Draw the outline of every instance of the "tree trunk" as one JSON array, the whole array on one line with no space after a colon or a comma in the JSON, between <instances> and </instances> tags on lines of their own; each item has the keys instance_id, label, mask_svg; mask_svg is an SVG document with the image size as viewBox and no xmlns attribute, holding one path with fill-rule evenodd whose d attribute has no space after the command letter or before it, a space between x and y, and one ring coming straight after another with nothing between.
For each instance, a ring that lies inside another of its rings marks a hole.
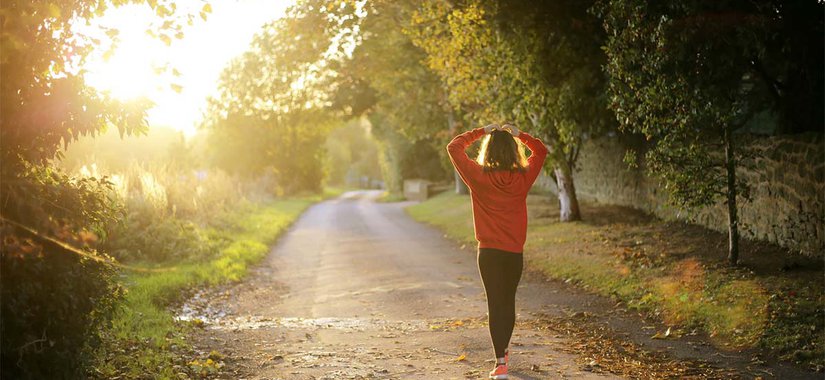
<instances>
[{"instance_id":1,"label":"tree trunk","mask_svg":"<svg viewBox=\"0 0 825 380\"><path fill-rule=\"evenodd\" d=\"M727 191L728 221L729 243L728 260L731 265L736 265L738 262L739 251L738 247L739 237L737 207L736 199L737 195L736 178L736 166L733 142L732 129L729 125L724 131L725 149L725 157L727 181Z\"/></svg>"},{"instance_id":2,"label":"tree trunk","mask_svg":"<svg viewBox=\"0 0 825 380\"><path fill-rule=\"evenodd\" d=\"M461 178L458 172L454 170L455 188L456 195L457 194L465 195L469 194L469 190L468 188Z\"/></svg>"},{"instance_id":3,"label":"tree trunk","mask_svg":"<svg viewBox=\"0 0 825 380\"><path fill-rule=\"evenodd\" d=\"M567 168L557 167L553 169L556 177L558 190L558 195L560 210L560 221L565 222L581 220L581 217L573 180L572 173L568 166Z\"/></svg>"},{"instance_id":4,"label":"tree trunk","mask_svg":"<svg viewBox=\"0 0 825 380\"><path fill-rule=\"evenodd\" d=\"M555 178L558 191L558 197L560 209L559 221L565 222L581 220L581 216L573 179L572 166L561 150L552 145L548 148L552 156L553 172Z\"/></svg>"},{"instance_id":5,"label":"tree trunk","mask_svg":"<svg viewBox=\"0 0 825 380\"><path fill-rule=\"evenodd\" d=\"M461 178L458 172L454 169L455 192L456 194L465 195L469 194L469 190L468 188ZM449 109L447 112L448 129L450 137L456 135L457 131L456 132L457 126L455 120L455 116L453 110Z\"/></svg>"},{"instance_id":6,"label":"tree trunk","mask_svg":"<svg viewBox=\"0 0 825 380\"><path fill-rule=\"evenodd\" d=\"M562 222L576 221L581 220L581 216L573 179L572 163L568 159L561 148L561 143L555 138L545 135L543 140L548 149L548 157L553 167L553 174L555 178L558 191L558 197L560 210L559 219ZM531 119L533 125L537 130L541 130L539 121L540 117L534 115Z\"/></svg>"}]
</instances>

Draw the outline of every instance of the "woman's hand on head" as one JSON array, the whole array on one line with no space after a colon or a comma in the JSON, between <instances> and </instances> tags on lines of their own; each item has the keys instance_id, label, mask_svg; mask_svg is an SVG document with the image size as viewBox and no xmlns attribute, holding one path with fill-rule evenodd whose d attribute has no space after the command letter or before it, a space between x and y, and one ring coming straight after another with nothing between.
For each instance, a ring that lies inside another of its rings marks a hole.
<instances>
[{"instance_id":1,"label":"woman's hand on head","mask_svg":"<svg viewBox=\"0 0 825 380\"><path fill-rule=\"evenodd\" d=\"M497 124L490 124L486 126L485 125L484 130L485 134L489 134L496 130L501 130L501 127Z\"/></svg>"},{"instance_id":2,"label":"woman's hand on head","mask_svg":"<svg viewBox=\"0 0 825 380\"><path fill-rule=\"evenodd\" d=\"M500 127L500 131L501 130L508 132L514 137L518 136L520 132L518 128L513 125L508 123Z\"/></svg>"}]
</instances>

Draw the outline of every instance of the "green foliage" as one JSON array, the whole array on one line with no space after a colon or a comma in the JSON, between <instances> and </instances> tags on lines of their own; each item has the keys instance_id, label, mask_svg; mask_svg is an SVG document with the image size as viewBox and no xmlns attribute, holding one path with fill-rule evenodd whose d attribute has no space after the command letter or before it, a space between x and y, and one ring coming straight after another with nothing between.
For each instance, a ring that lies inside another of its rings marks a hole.
<instances>
[{"instance_id":1,"label":"green foliage","mask_svg":"<svg viewBox=\"0 0 825 380\"><path fill-rule=\"evenodd\" d=\"M641 0L613 0L601 2L596 8L610 37L605 48L609 58L606 67L610 80L611 107L624 131L644 134L653 146L646 154L648 171L663 180L674 202L686 208L709 205L733 189L727 189L725 159L722 153L725 129L730 132L746 127L759 112L772 109L788 116L785 102L798 97L822 98L822 90L815 94L813 83L803 86L794 79L800 70L810 77L822 75L820 47L814 55L803 53L811 50L812 41L819 41L816 46L822 46L822 4L796 5L766 1L684 1L676 3ZM797 62L785 56L785 49L793 51L792 55L812 55L807 59ZM803 32L792 22L801 22L812 27ZM822 114L811 109L809 115ZM799 34L800 40L794 40L791 36Z\"/></svg>"},{"instance_id":2,"label":"green foliage","mask_svg":"<svg viewBox=\"0 0 825 380\"><path fill-rule=\"evenodd\" d=\"M646 4L646 1L615 1L603 4L604 25L610 36L606 49L609 57L608 70L614 110L622 128L627 131L642 133L655 144L646 154L648 171L662 178L674 202L686 207L704 206L713 203L718 196L724 194L726 172L718 157L711 156L709 142L719 144L722 134L742 107L739 101L732 102L742 86L743 70L747 68L747 63L729 56L736 54L724 51L734 48L725 38L707 38L700 22L684 22L701 11L684 5Z\"/></svg>"},{"instance_id":3,"label":"green foliage","mask_svg":"<svg viewBox=\"0 0 825 380\"><path fill-rule=\"evenodd\" d=\"M54 236L66 229L75 233L83 228L103 235L105 226L118 218L123 213L115 198L112 182L107 178L74 177L57 168L26 164L23 170L0 182L0 191L3 195L3 201L0 208L3 217L37 230L47 235Z\"/></svg>"},{"instance_id":4,"label":"green foliage","mask_svg":"<svg viewBox=\"0 0 825 380\"><path fill-rule=\"evenodd\" d=\"M0 182L0 194L4 195L0 208L0 239L2 243L0 254L0 278L2 282L2 332L1 364L4 376L16 378L48 378L76 376L89 361L89 353L98 343L98 330L106 324L111 315L113 304L120 295L113 268L103 262L111 259L94 251L99 236L105 236L105 227L121 214L113 198L111 185L106 179L74 178L58 170L42 166L25 165L23 171Z\"/></svg>"},{"instance_id":5,"label":"green foliage","mask_svg":"<svg viewBox=\"0 0 825 380\"><path fill-rule=\"evenodd\" d=\"M141 133L146 130L145 115L149 103L144 100L126 104L87 87L83 80L83 65L92 49L103 44L101 40L72 31L72 26L103 14L108 8L138 1L118 0L107 2L65 1L9 1L0 3L3 27L0 43L0 138L0 195L0 215L2 310L0 359L4 378L80 378L90 360L90 352L98 344L99 332L108 322L120 291L109 257L93 251L97 241L105 236L106 226L122 215L115 199L112 185L107 178L74 178L51 166L52 159L61 157L58 149L85 135L95 135L114 125L121 134ZM162 21L155 30L160 37L180 33L181 25L173 3L149 1L149 5ZM117 30L107 30L105 40L116 42Z\"/></svg>"},{"instance_id":6,"label":"green foliage","mask_svg":"<svg viewBox=\"0 0 825 380\"><path fill-rule=\"evenodd\" d=\"M449 103L457 110L465 112L476 124L491 120L495 121L512 120L526 130L528 125L558 152L568 155L571 162L578 143L583 135L599 133L611 124L603 94L604 82L600 67L605 58L599 49L603 37L596 19L586 13L590 2L518 2L472 1L457 5L446 1L425 1L413 16L412 25L406 31L427 54L426 62L439 76L448 89Z\"/></svg>"},{"instance_id":7,"label":"green foliage","mask_svg":"<svg viewBox=\"0 0 825 380\"><path fill-rule=\"evenodd\" d=\"M282 232L312 203L318 200L317 196L312 198L286 199L263 203L247 204L214 220L209 228L197 228L195 233L210 238L201 249L215 254L189 258L183 261L172 261L148 267L148 271L130 273L126 281L128 291L123 302L118 308L111 329L105 330L105 345L98 350L92 377L101 378L119 377L124 379L161 378L175 378L178 371L172 367L189 362L189 358L180 358L180 347L186 347L187 343L182 338L186 325L175 321L169 307L172 303L180 301L186 290L201 285L213 285L240 280L247 272L247 268L265 257L270 247Z\"/></svg>"},{"instance_id":8,"label":"green foliage","mask_svg":"<svg viewBox=\"0 0 825 380\"><path fill-rule=\"evenodd\" d=\"M103 248L117 259L123 261L147 261L155 263L161 263L170 261L195 260L201 260L214 254L215 250L207 237L191 222L174 218L163 218L159 220L147 220L143 223L138 216L132 214L122 223L117 225L111 233Z\"/></svg>"},{"instance_id":9,"label":"green foliage","mask_svg":"<svg viewBox=\"0 0 825 380\"><path fill-rule=\"evenodd\" d=\"M288 10L286 16L268 24L254 37L248 51L230 63L221 76L218 96L211 99L204 126L212 130L215 141L221 141L213 152L214 161L220 166L236 173L274 176L280 187L286 192L319 191L323 174L323 154L322 143L333 123L328 91L331 72L327 67L341 57L351 39L355 3L343 2L334 6L323 1L313 0L300 2Z\"/></svg>"},{"instance_id":10,"label":"green foliage","mask_svg":"<svg viewBox=\"0 0 825 380\"><path fill-rule=\"evenodd\" d=\"M513 122L521 128L541 138L550 148L547 163L552 168L559 190L558 195L561 203L560 218L567 221L580 219L573 178L573 171L582 139L602 133L611 127L613 118L608 112L604 93L605 81L601 71L604 55L600 49L604 36L597 19L587 12L593 1L506 2L478 0L457 3L443 0L430 0L422 3L413 15L411 25L404 29L415 45L425 50L427 66L437 74L446 88L448 102L457 115L463 116L470 125L484 125L491 122Z\"/></svg>"},{"instance_id":11,"label":"green foliage","mask_svg":"<svg viewBox=\"0 0 825 380\"><path fill-rule=\"evenodd\" d=\"M401 170L401 163L404 153L411 143L398 132L381 123L384 118L382 113L372 113L369 118L372 125L379 126L372 130L376 132L377 140L379 144L379 162L385 189L391 193L401 194L404 177ZM384 125L383 128L379 127Z\"/></svg>"},{"instance_id":12,"label":"green foliage","mask_svg":"<svg viewBox=\"0 0 825 380\"><path fill-rule=\"evenodd\" d=\"M737 179L736 168L747 162L735 143L739 138L737 134L766 111L777 111L788 118L791 114L787 100L809 97L824 99L821 85L798 85L798 70L816 78L822 75L822 52L811 48L811 41L823 41L821 15L825 7L822 3L797 6L769 1L717 1L695 0L676 3L644 0L604 0L595 8L602 18L609 36L605 49L608 55L607 69L612 107L623 131L643 134L652 144L645 155L647 171L662 180L672 202L686 209L712 205L722 198L727 203L729 232L729 262L736 265L738 258L738 197L748 198L748 185ZM815 27L804 32L803 42L793 40L792 36L799 33L793 22ZM797 62L788 59L787 54L806 56L812 51L818 57ZM807 105L808 100L797 102L817 116L822 114Z\"/></svg>"},{"instance_id":13,"label":"green foliage","mask_svg":"<svg viewBox=\"0 0 825 380\"><path fill-rule=\"evenodd\" d=\"M151 105L146 101L122 103L86 86L82 78L84 61L94 47L102 45L103 41L91 36L80 34L71 28L73 23L82 22L103 14L109 7L143 1L117 0L110 2L64 1L27 1L11 0L4 1L0 10L4 16L4 29L0 44L3 53L0 59L0 96L3 113L0 119L0 138L3 142L2 160L5 171L14 169L22 160L42 165L55 156L61 144L65 145L83 135L99 133L109 125L114 125L123 134L145 132L145 111ZM160 37L181 34L183 19L174 6L166 2L148 1L148 5L153 8L161 21L153 32ZM107 30L105 38L110 42L117 42L117 30Z\"/></svg>"},{"instance_id":14,"label":"green foliage","mask_svg":"<svg viewBox=\"0 0 825 380\"><path fill-rule=\"evenodd\" d=\"M134 262L161 263L172 261L187 261L207 259L215 254L214 237L206 236L197 226L209 225L224 217L229 212L248 203L250 199L264 199L267 191L265 181L241 181L218 170L191 170L174 163L164 165L156 164L133 164L125 170L108 173L115 201L123 209L116 220L111 219L103 226L106 238L100 248L122 261ZM108 171L95 165L92 170L80 170L86 176L95 176ZM87 179L95 177L81 177Z\"/></svg>"},{"instance_id":15,"label":"green foliage","mask_svg":"<svg viewBox=\"0 0 825 380\"><path fill-rule=\"evenodd\" d=\"M302 42L313 45L327 43L306 38L325 38L334 34L350 37L354 47L351 53L328 58L326 96L330 100L329 109L345 117L367 116L370 120L372 135L380 142L381 166L385 183L395 191L400 190L400 182L409 174L400 172L402 164L414 167L416 158L407 154L426 151L427 160L417 168L411 168L417 177L443 178L452 169L428 163L435 157L441 157L447 162L443 146L451 136L449 130L455 127L448 122L448 108L443 87L437 76L422 63L426 55L402 31L400 25L408 24L417 2L403 1L370 1L342 11L336 15L353 21L349 23L332 24L328 35L302 33ZM305 12L312 12L315 2L304 2L295 5ZM429 148L420 145L427 144Z\"/></svg>"},{"instance_id":16,"label":"green foliage","mask_svg":"<svg viewBox=\"0 0 825 380\"><path fill-rule=\"evenodd\" d=\"M210 160L217 167L247 179L259 177L271 177L281 191L293 193L305 190L318 191L323 177L323 143L330 121L319 110L303 110L295 114L283 115L280 121L264 119L258 115L248 116L233 115L217 121L211 126L208 149Z\"/></svg>"},{"instance_id":17,"label":"green foliage","mask_svg":"<svg viewBox=\"0 0 825 380\"><path fill-rule=\"evenodd\" d=\"M374 138L361 120L355 120L333 130L328 137L325 145L327 162L327 168L326 179L327 183L339 185L358 186L362 175L372 180L381 179L379 160L378 146Z\"/></svg>"},{"instance_id":18,"label":"green foliage","mask_svg":"<svg viewBox=\"0 0 825 380\"><path fill-rule=\"evenodd\" d=\"M373 123L374 128L393 129L412 142L423 140L435 140L440 154L444 144L451 138L447 116L449 108L444 89L438 77L423 62L426 58L426 52L414 45L410 37L402 31L402 27L409 24L417 3L409 1L382 1L367 2L364 6L365 15L359 22L359 42L353 51L351 59L343 62L340 69L341 77L365 85L373 96L374 102L363 110L369 113L380 113L381 124ZM348 94L348 88L342 86L338 93Z\"/></svg>"},{"instance_id":19,"label":"green foliage","mask_svg":"<svg viewBox=\"0 0 825 380\"><path fill-rule=\"evenodd\" d=\"M106 328L113 313L115 304L121 296L121 289L116 280L116 271L108 264L78 255L74 252L53 244L43 244L34 236L16 231L9 224L2 227L3 248L0 257L2 310L0 310L0 333L2 340L0 347L0 365L3 369L4 378L30 379L53 378L79 378L92 360L92 352L100 343L100 330ZM95 257L107 259L106 255L89 254Z\"/></svg>"},{"instance_id":20,"label":"green foliage","mask_svg":"<svg viewBox=\"0 0 825 380\"><path fill-rule=\"evenodd\" d=\"M385 114L376 112L371 114L369 118L374 133L377 137L380 155L379 160L380 167L386 190L396 195L402 192L403 179L420 178L436 181L446 180L449 171L445 170L444 162L441 158L443 149L436 147L435 138L424 139L412 142L398 131L390 127L386 121Z\"/></svg>"}]
</instances>

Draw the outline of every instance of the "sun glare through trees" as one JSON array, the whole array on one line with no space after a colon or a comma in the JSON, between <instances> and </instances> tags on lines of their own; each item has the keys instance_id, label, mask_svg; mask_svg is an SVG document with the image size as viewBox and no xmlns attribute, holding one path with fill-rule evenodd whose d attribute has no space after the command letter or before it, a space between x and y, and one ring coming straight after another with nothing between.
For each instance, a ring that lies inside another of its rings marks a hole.
<instances>
[{"instance_id":1,"label":"sun glare through trees","mask_svg":"<svg viewBox=\"0 0 825 380\"><path fill-rule=\"evenodd\" d=\"M107 10L103 15L90 20L89 25L79 21L73 28L77 31L108 42L95 47L84 66L86 83L98 90L111 93L113 97L126 101L144 97L154 103L148 112L150 124L185 131L189 137L196 132L196 123L201 119L207 97L216 94L219 73L229 61L243 51L263 24L282 16L292 1L243 0L206 3L199 1L175 2L181 28L168 35L153 32L159 22L156 12L147 4L129 4ZM107 41L107 31L113 38Z\"/></svg>"}]
</instances>

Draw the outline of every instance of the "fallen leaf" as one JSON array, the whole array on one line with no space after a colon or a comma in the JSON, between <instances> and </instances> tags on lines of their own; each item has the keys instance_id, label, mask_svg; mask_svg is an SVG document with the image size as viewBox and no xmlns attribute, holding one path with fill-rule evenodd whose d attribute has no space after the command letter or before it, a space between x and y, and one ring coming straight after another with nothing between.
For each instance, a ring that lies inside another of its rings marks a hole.
<instances>
[{"instance_id":1,"label":"fallen leaf","mask_svg":"<svg viewBox=\"0 0 825 380\"><path fill-rule=\"evenodd\" d=\"M671 336L671 328L669 327L664 333L658 332L650 338L655 339L666 339Z\"/></svg>"}]
</instances>

